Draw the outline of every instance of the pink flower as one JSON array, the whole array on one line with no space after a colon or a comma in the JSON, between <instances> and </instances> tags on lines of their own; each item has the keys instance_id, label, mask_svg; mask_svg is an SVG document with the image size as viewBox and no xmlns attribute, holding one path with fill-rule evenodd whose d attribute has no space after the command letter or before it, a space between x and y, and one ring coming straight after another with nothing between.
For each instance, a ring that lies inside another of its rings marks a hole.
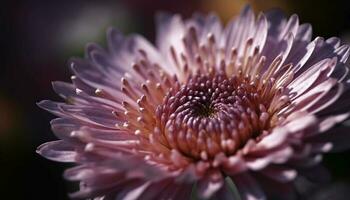
<instances>
[{"instance_id":1,"label":"pink flower","mask_svg":"<svg viewBox=\"0 0 350 200\"><path fill-rule=\"evenodd\" d=\"M155 47L140 35L124 36L114 29L108 30L108 50L104 49L95 44L87 45L85 59L74 58L69 62L73 72L72 83L54 82L52 87L66 102L41 101L38 105L59 117L51 122L52 130L60 140L46 143L38 147L38 153L49 159L61 162L73 162L78 165L65 171L65 179L80 182L80 191L71 194L71 198L90 198L132 200L165 199L181 200L190 198L192 187L196 182L198 195L202 198L233 199L225 185L224 177L230 177L237 187L243 199L265 199L272 195L279 195L282 199L292 198L293 182L297 176L311 177L322 171L321 162L323 153L342 150L349 147L349 130L340 123L349 117L350 98L347 67L345 63L349 55L349 45L341 45L338 38L325 39L318 37L311 41L312 33L310 24L300 24L296 14L287 19L278 10L255 16L250 8L246 7L240 15L224 27L215 15L196 15L185 21L178 15L161 14L157 18L157 39Z\"/></svg>"}]
</instances>

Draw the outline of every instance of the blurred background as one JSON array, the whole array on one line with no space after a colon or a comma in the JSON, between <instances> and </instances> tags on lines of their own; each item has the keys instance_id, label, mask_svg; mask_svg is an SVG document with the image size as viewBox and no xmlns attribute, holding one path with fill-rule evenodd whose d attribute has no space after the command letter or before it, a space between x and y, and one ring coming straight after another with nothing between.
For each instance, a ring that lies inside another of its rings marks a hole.
<instances>
[{"instance_id":1,"label":"blurred background","mask_svg":"<svg viewBox=\"0 0 350 200\"><path fill-rule=\"evenodd\" d=\"M54 116L38 108L35 103L44 99L60 100L51 88L51 81L58 80L69 81L70 73L65 62L72 56L83 56L85 44L89 42L96 42L105 46L105 34L107 27L112 26L116 27L125 33L137 32L154 41L154 14L161 10L179 13L188 18L195 11L207 12L214 11L226 22L246 4L251 4L256 12L278 7L288 14L297 13L302 22L310 22L313 26L314 36L320 35L324 37L339 36L345 41L350 42L350 7L347 1L322 1L268 0L142 0L89 1L85 0L37 1L33 0L21 1L14 0L0 5L0 41L1 45L0 78L0 199L16 199L56 200L68 199L66 193L72 190L73 185L63 180L62 173L67 165L46 160L35 153L36 147L41 144L55 139L49 127L49 122ZM327 155L324 160L325 164L330 170L333 177L333 182L314 189L302 199L348 199L350 195L350 172L350 151L344 153Z\"/></svg>"}]
</instances>

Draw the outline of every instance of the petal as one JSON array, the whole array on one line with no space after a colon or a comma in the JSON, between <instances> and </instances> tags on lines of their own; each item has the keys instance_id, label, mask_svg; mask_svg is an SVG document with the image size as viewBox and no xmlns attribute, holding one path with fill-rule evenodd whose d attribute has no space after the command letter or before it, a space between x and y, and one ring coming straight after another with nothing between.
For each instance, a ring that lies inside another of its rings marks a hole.
<instances>
[{"instance_id":1,"label":"petal","mask_svg":"<svg viewBox=\"0 0 350 200\"><path fill-rule=\"evenodd\" d=\"M271 11L266 13L267 19L269 23L269 27L268 31L267 38L262 54L266 57L266 61L265 70L270 64L277 56L282 55L282 60L281 65L286 64L285 61L291 50L299 27L299 21L296 15L291 16L288 21L285 18L279 11Z\"/></svg>"},{"instance_id":2,"label":"petal","mask_svg":"<svg viewBox=\"0 0 350 200\"><path fill-rule=\"evenodd\" d=\"M278 164L282 164L287 162L293 155L293 150L291 147L287 146L284 146L277 148L270 151L266 151L264 154L260 155L254 152L252 152L246 156L245 157L246 164L249 169L254 171L258 171L264 168L270 164L273 163Z\"/></svg>"},{"instance_id":3,"label":"petal","mask_svg":"<svg viewBox=\"0 0 350 200\"><path fill-rule=\"evenodd\" d=\"M76 76L85 83L92 87L96 89L101 89L108 92L108 93L113 94L117 92L120 90L120 86L114 82L116 81L109 78L104 74L90 61L86 59L74 58L73 58L69 60L69 65Z\"/></svg>"},{"instance_id":4,"label":"petal","mask_svg":"<svg viewBox=\"0 0 350 200\"><path fill-rule=\"evenodd\" d=\"M166 71L172 74L176 74L176 63L170 51L171 47L176 50L176 56L179 60L181 53L185 53L185 48L182 41L186 34L184 22L179 15L173 15L166 13L158 13L156 17L157 30L156 41L156 45L162 54L167 60L171 64Z\"/></svg>"},{"instance_id":5,"label":"petal","mask_svg":"<svg viewBox=\"0 0 350 200\"><path fill-rule=\"evenodd\" d=\"M228 181L229 177L226 177L225 180L225 185L218 190L215 195L210 199L213 200L231 200L236 197L239 196L237 189L232 189L229 182ZM237 192L237 194L234 193ZM237 191L232 191L235 190Z\"/></svg>"},{"instance_id":6,"label":"petal","mask_svg":"<svg viewBox=\"0 0 350 200\"><path fill-rule=\"evenodd\" d=\"M291 169L287 167L275 165L271 165L267 167L259 172L260 173L270 178L279 182L284 183L292 181L296 178L297 174L297 171L293 169Z\"/></svg>"},{"instance_id":7,"label":"petal","mask_svg":"<svg viewBox=\"0 0 350 200\"><path fill-rule=\"evenodd\" d=\"M339 125L334 128L324 133L318 135L311 138L307 139L307 143L308 142L315 145L318 144L322 144L326 145L326 144L330 145L330 147L327 151L334 152L338 152L347 150L350 148L350 144L349 139L350 139L349 128L347 125Z\"/></svg>"},{"instance_id":8,"label":"petal","mask_svg":"<svg viewBox=\"0 0 350 200\"><path fill-rule=\"evenodd\" d=\"M108 52L99 46L99 45L92 43L93 44L88 44L86 48L86 56L93 64L96 70L96 72L100 73L107 78L113 80L120 80L120 79L124 74L124 73L128 71L128 70L124 68L126 67L124 63L113 62L113 56ZM128 63L129 65L132 63Z\"/></svg>"},{"instance_id":9,"label":"petal","mask_svg":"<svg viewBox=\"0 0 350 200\"><path fill-rule=\"evenodd\" d=\"M50 112L55 115L61 117L66 117L67 115L60 109L60 105L62 105L65 103L52 102L54 101L47 100L43 100L36 104L39 106L39 107Z\"/></svg>"},{"instance_id":10,"label":"petal","mask_svg":"<svg viewBox=\"0 0 350 200\"><path fill-rule=\"evenodd\" d=\"M287 130L282 128L275 128L272 132L261 140L261 141L257 143L256 149L262 148L265 149L269 149L274 148L283 143L287 138L289 134Z\"/></svg>"},{"instance_id":11,"label":"petal","mask_svg":"<svg viewBox=\"0 0 350 200\"><path fill-rule=\"evenodd\" d=\"M208 15L203 15L199 13L195 13L192 18L189 19L185 21L185 24L187 28L193 27L196 28L199 40L198 42L201 44L206 43L207 41L208 34L213 34L214 37L217 42L218 40L220 45L220 40L224 39L224 37L222 37L222 33L223 29L222 25L218 16L212 13Z\"/></svg>"},{"instance_id":12,"label":"petal","mask_svg":"<svg viewBox=\"0 0 350 200\"><path fill-rule=\"evenodd\" d=\"M241 195L242 200L262 200L266 199L264 192L261 189L258 183L257 182L250 174L246 173L243 173L236 176L232 177L233 182L235 183Z\"/></svg>"},{"instance_id":13,"label":"petal","mask_svg":"<svg viewBox=\"0 0 350 200\"><path fill-rule=\"evenodd\" d=\"M227 160L227 162L224 162L223 164L223 168L222 170L226 173L224 174L230 175L234 175L247 171L248 169L246 165L245 161L242 157L237 155L232 155L234 156L230 156Z\"/></svg>"},{"instance_id":14,"label":"petal","mask_svg":"<svg viewBox=\"0 0 350 200\"><path fill-rule=\"evenodd\" d=\"M139 200L143 200L164 199L174 200L181 199L190 199L191 192L192 190L192 185L194 184L182 184L177 183L170 179L171 180L165 180L169 183L159 182L164 184L156 184L152 185L141 195Z\"/></svg>"},{"instance_id":15,"label":"petal","mask_svg":"<svg viewBox=\"0 0 350 200\"><path fill-rule=\"evenodd\" d=\"M72 194L71 196L75 198L88 198L95 197L111 193L116 193L118 198L122 199L127 196L130 199L137 199L138 195L130 193L130 190L134 192L138 189L140 189L139 194L148 187L143 184L152 181L156 182L165 178L163 171L157 167L146 164L140 157L131 156L115 153L115 157L112 159L99 160L94 162L89 162L66 170L64 174L65 178L72 181L79 181L84 184L79 191ZM125 162L126 159L129 162Z\"/></svg>"},{"instance_id":16,"label":"petal","mask_svg":"<svg viewBox=\"0 0 350 200\"><path fill-rule=\"evenodd\" d=\"M59 141L54 141L45 143L41 145L37 148L36 152L48 159L55 161L62 162L75 162L76 160L77 153L75 151L73 146L61 140L57 140Z\"/></svg>"},{"instance_id":17,"label":"petal","mask_svg":"<svg viewBox=\"0 0 350 200\"><path fill-rule=\"evenodd\" d=\"M349 83L345 83L342 85L338 85L342 88L338 88L341 89L343 91L333 104L318 112L318 115L322 116L335 115L341 114L348 113L350 109L350 105L348 103L350 99L350 95L349 91L350 91Z\"/></svg>"},{"instance_id":18,"label":"petal","mask_svg":"<svg viewBox=\"0 0 350 200\"><path fill-rule=\"evenodd\" d=\"M135 200L140 199L141 196L144 196L145 192L146 194L147 189L151 183L152 182L147 182L143 184L135 187L134 185L131 187L127 187L121 190L114 199L117 200ZM147 198L148 197L143 198L146 200Z\"/></svg>"},{"instance_id":19,"label":"petal","mask_svg":"<svg viewBox=\"0 0 350 200\"><path fill-rule=\"evenodd\" d=\"M71 117L86 123L88 123L95 126L101 126L106 128L115 129L116 129L116 123L121 123L112 112L113 110L99 108L99 110L92 106L80 106L61 104L59 106L63 112Z\"/></svg>"},{"instance_id":20,"label":"petal","mask_svg":"<svg viewBox=\"0 0 350 200\"><path fill-rule=\"evenodd\" d=\"M208 174L204 177L198 181L197 186L197 190L198 194L201 198L205 198L205 199L209 198L215 193L223 186L224 182L222 175L218 171L214 171L212 172L208 172Z\"/></svg>"},{"instance_id":21,"label":"petal","mask_svg":"<svg viewBox=\"0 0 350 200\"><path fill-rule=\"evenodd\" d=\"M298 172L301 176L303 176L309 180L315 182L326 183L330 181L331 177L330 173L329 172L324 166L320 165L315 165L317 166L307 168L299 169Z\"/></svg>"},{"instance_id":22,"label":"petal","mask_svg":"<svg viewBox=\"0 0 350 200\"><path fill-rule=\"evenodd\" d=\"M226 52L226 56L230 55L232 49L237 49L239 57L243 56L244 52L244 47L249 39L253 38L252 51L249 53L252 54L254 49L257 48L261 51L265 44L266 38L268 34L268 27L266 18L264 14L260 14L256 21L254 14L252 10L248 5L242 11L238 18L233 19L226 27L225 30L226 40L225 44Z\"/></svg>"},{"instance_id":23,"label":"petal","mask_svg":"<svg viewBox=\"0 0 350 200\"><path fill-rule=\"evenodd\" d=\"M298 71L301 67L303 67L306 62L310 57L316 46L314 42L310 42L312 34L312 29L310 24L303 24L299 26L297 34L294 39L294 42L289 54L287 58L286 59L285 63L293 63L294 67L294 71Z\"/></svg>"}]
</instances>

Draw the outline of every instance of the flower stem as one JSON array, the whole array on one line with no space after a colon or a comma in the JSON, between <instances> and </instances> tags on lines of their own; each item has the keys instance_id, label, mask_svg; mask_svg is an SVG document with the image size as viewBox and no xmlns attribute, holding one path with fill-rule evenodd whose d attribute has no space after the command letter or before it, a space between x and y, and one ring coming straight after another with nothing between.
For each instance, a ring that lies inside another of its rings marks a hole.
<instances>
[{"instance_id":1,"label":"flower stem","mask_svg":"<svg viewBox=\"0 0 350 200\"><path fill-rule=\"evenodd\" d=\"M233 196L233 200L242 200L242 198L241 198L238 190L236 186L230 177L227 176L225 179L225 180L227 184L228 189L230 190Z\"/></svg>"},{"instance_id":2,"label":"flower stem","mask_svg":"<svg viewBox=\"0 0 350 200\"><path fill-rule=\"evenodd\" d=\"M197 195L197 183L195 183L194 185L193 183L192 192L191 190L191 195L190 199L193 200L198 200Z\"/></svg>"}]
</instances>

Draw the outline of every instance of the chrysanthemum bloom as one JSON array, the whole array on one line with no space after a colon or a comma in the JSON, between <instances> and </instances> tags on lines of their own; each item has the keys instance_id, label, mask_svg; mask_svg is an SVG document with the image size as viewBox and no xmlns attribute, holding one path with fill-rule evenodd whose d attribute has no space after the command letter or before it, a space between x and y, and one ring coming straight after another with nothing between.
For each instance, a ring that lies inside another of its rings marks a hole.
<instances>
[{"instance_id":1,"label":"chrysanthemum bloom","mask_svg":"<svg viewBox=\"0 0 350 200\"><path fill-rule=\"evenodd\" d=\"M275 193L291 198L292 184L297 176L311 177L321 171L320 160L324 152L341 150L348 146L348 134L340 123L349 117L350 97L348 79L348 69L345 64L349 54L349 46L341 45L338 38L325 39L318 37L311 42L312 33L310 24L300 24L296 14L287 19L279 11L272 11L256 16L248 6L235 18L224 27L215 15L195 15L186 21L177 15L160 14L157 19L157 34L155 47L140 35L124 36L114 29L108 30L108 50L93 44L87 46L85 59L71 59L70 66L73 72L72 83L54 82L53 88L66 102L41 101L38 105L60 117L51 122L52 130L60 140L47 143L38 148L38 152L47 158L62 162L73 162L78 165L65 171L65 179L80 182L80 191L71 194L72 198L94 198L132 200L171 199L176 200L189 199L194 182L200 198L232 199L231 195L225 185L225 177L230 177L237 187L243 199L264 199Z\"/></svg>"}]
</instances>

